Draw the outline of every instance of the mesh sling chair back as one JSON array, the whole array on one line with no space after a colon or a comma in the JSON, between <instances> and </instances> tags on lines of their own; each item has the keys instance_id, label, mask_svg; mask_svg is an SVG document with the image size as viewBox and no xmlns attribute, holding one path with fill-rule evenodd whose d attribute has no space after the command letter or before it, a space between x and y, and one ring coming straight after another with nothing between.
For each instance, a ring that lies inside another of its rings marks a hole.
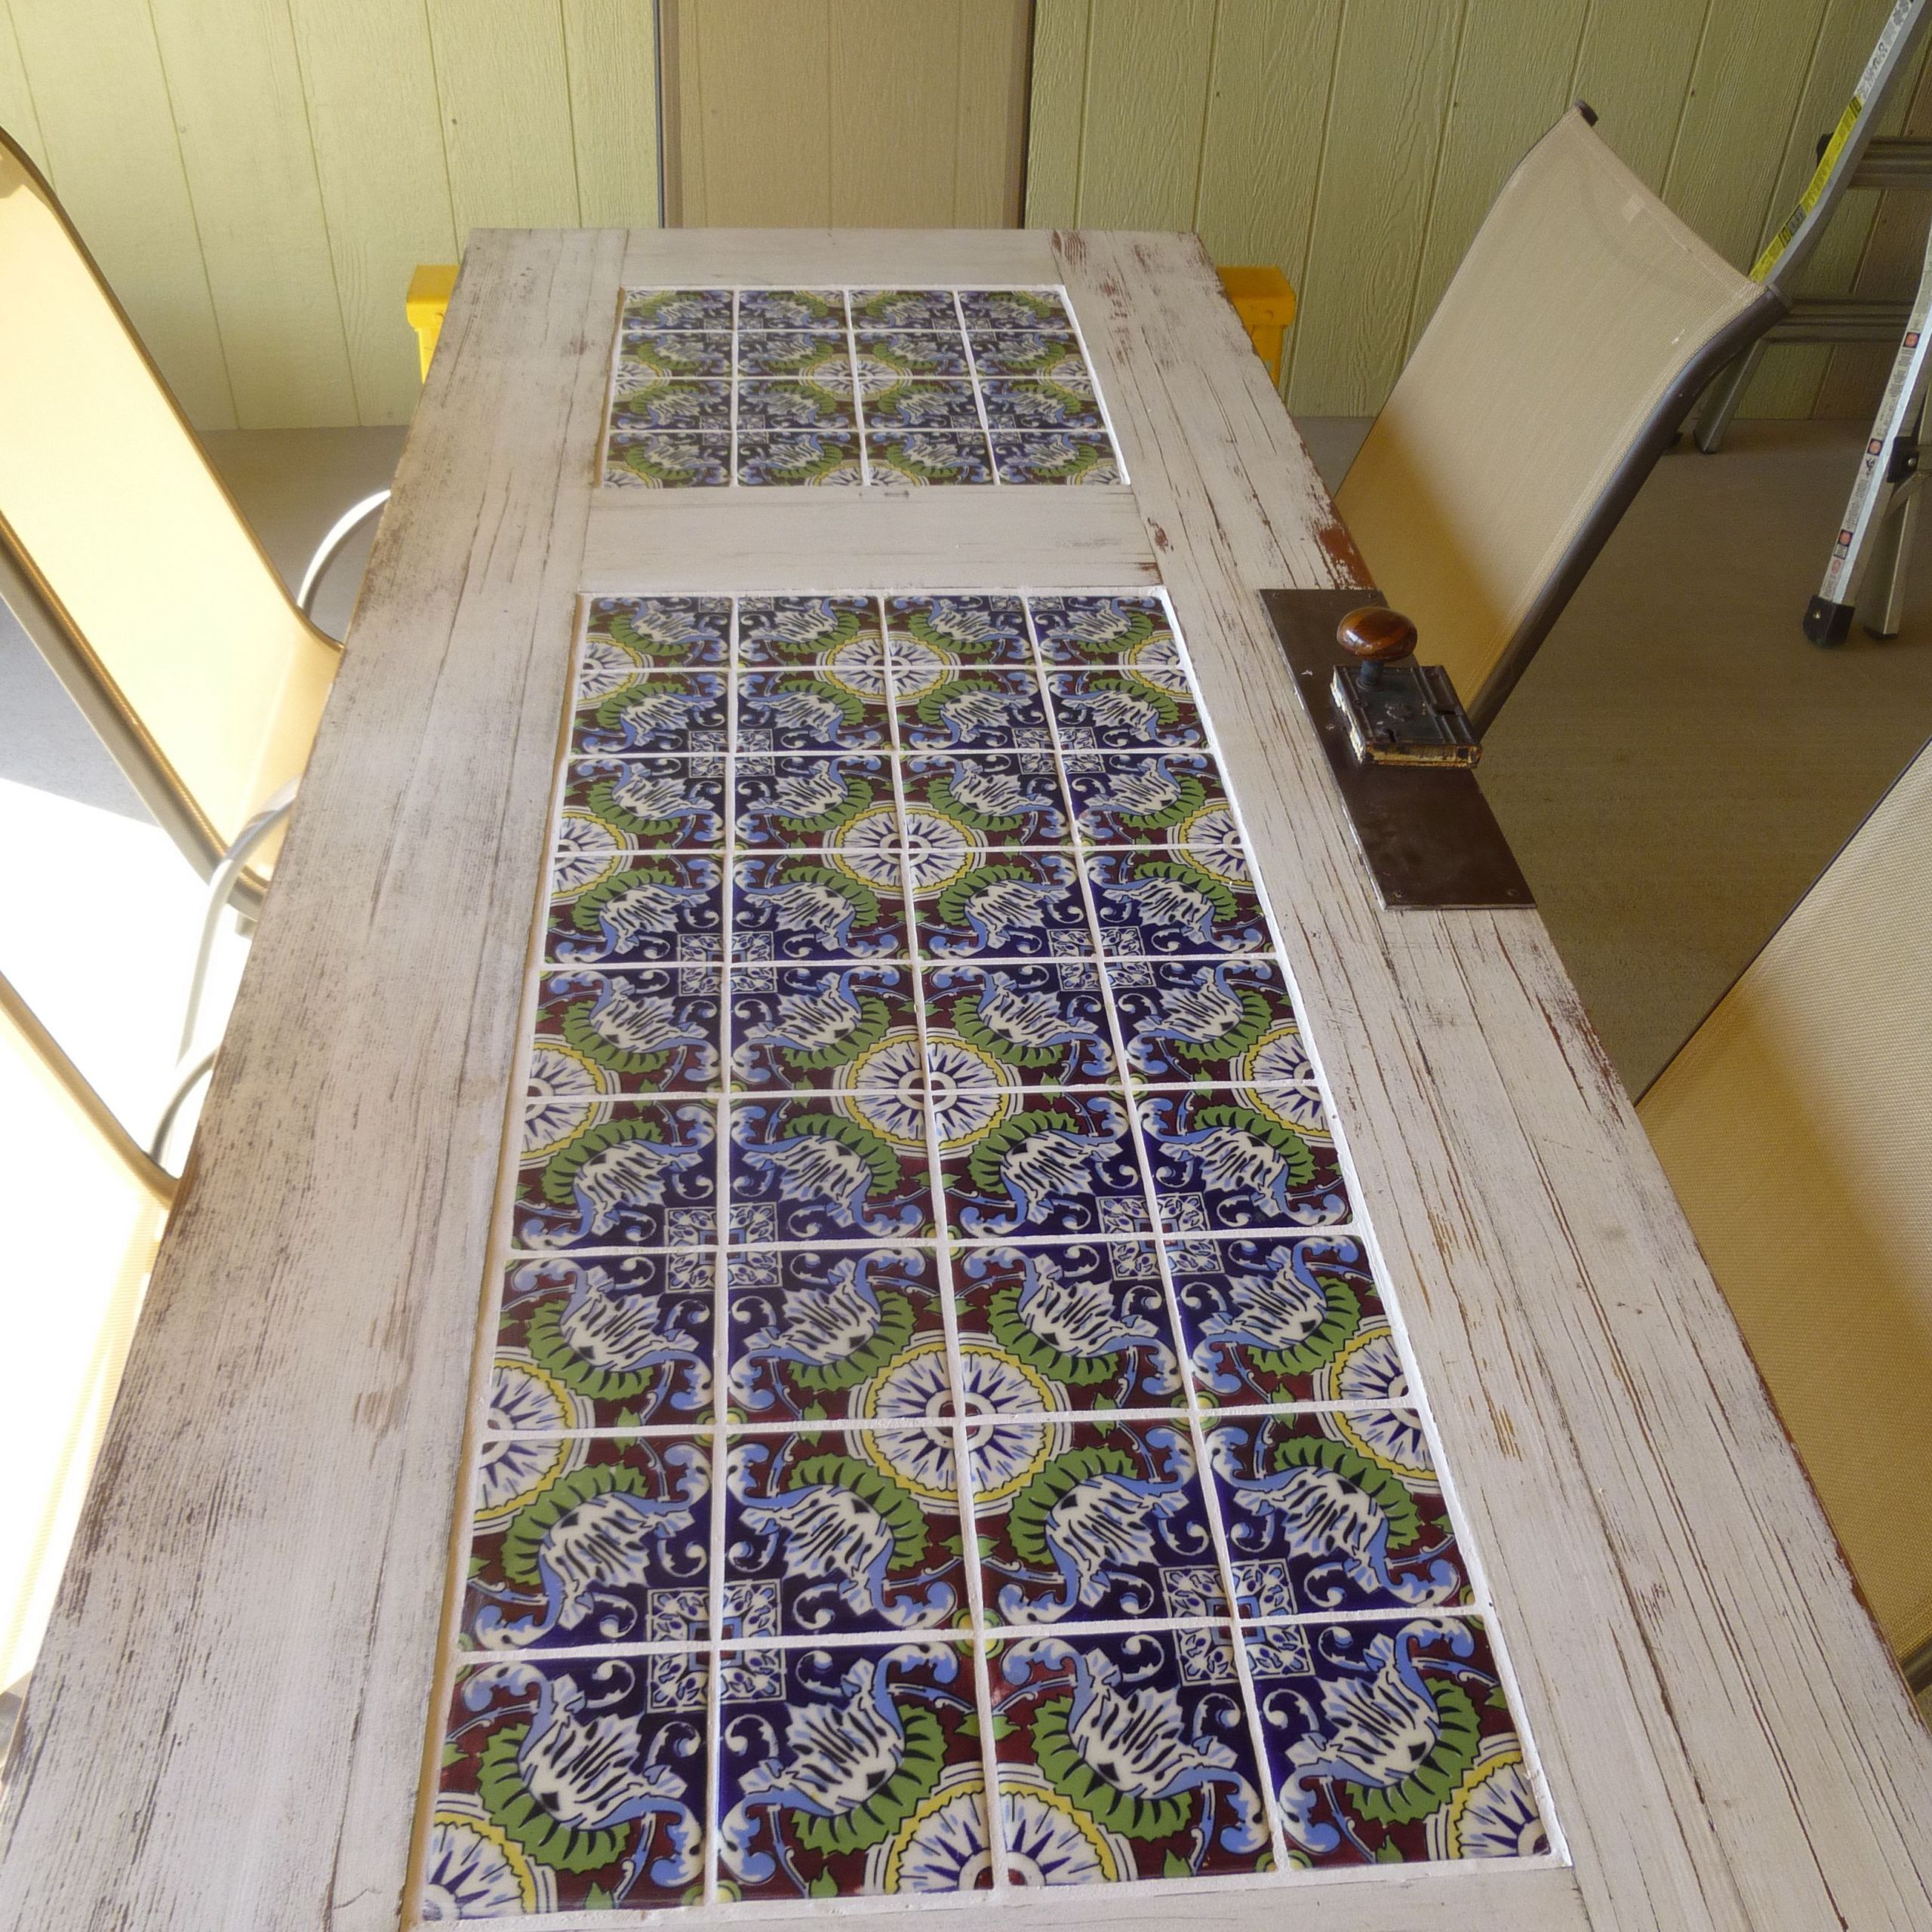
<instances>
[{"instance_id":1,"label":"mesh sling chair back","mask_svg":"<svg viewBox=\"0 0 1932 1932\"><path fill-rule=\"evenodd\" d=\"M148 807L205 877L219 875L230 847L267 802L286 792L303 770L339 659L339 648L298 610L215 473L157 370L47 183L16 145L0 137L0 593L63 681ZM251 902L263 878L234 868L232 883ZM264 866L270 844L263 843L252 863Z\"/></svg>"},{"instance_id":2,"label":"mesh sling chair back","mask_svg":"<svg viewBox=\"0 0 1932 1932\"><path fill-rule=\"evenodd\" d=\"M1783 298L1752 283L1716 255L1615 157L1581 106L1565 113L1506 181L1337 494L1337 503L1377 585L1420 629L1419 657L1446 666L1477 728L1486 728L1709 377L1783 311Z\"/></svg>"},{"instance_id":3,"label":"mesh sling chair back","mask_svg":"<svg viewBox=\"0 0 1932 1932\"><path fill-rule=\"evenodd\" d=\"M1641 1100L1638 1113L1736 1316L1873 1613L1919 1689L1932 1680L1932 1489L1921 1478L1932 1405L1932 745L1927 745Z\"/></svg>"}]
</instances>

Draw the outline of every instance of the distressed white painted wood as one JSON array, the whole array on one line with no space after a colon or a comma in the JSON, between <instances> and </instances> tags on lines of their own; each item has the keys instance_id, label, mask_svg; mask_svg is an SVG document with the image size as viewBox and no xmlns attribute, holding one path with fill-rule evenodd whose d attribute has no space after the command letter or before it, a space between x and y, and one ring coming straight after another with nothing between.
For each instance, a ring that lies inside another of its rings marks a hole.
<instances>
[{"instance_id":1,"label":"distressed white painted wood","mask_svg":"<svg viewBox=\"0 0 1932 1932\"><path fill-rule=\"evenodd\" d=\"M1273 586L1355 580L1345 536L1204 258L1188 237L1015 234L488 233L474 241L271 897L8 1781L0 1927L389 1932L401 1921L520 973L538 887L546 790L580 591L1137 583L1158 571L1177 608L1324 1062L1382 1269L1406 1318L1516 1678L1518 1709L1540 1749L1571 1864L1308 1875L1288 1886L1057 1894L1002 1902L1060 1924L1292 1924L1332 1932L1918 1929L1932 1922L1932 1753L1628 1106L1534 914L1388 915L1377 909L1257 599ZM590 486L619 288L625 282L1066 282L1134 479L1128 490L666 493L618 501ZM720 1915L768 1926L808 1922L764 1906Z\"/></svg>"}]
</instances>

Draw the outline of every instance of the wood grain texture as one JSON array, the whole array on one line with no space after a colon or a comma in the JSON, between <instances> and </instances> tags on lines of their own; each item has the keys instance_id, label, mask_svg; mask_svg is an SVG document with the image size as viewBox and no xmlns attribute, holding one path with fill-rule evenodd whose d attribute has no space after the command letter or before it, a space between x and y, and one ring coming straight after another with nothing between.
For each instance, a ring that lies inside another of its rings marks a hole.
<instances>
[{"instance_id":1,"label":"wood grain texture","mask_svg":"<svg viewBox=\"0 0 1932 1932\"><path fill-rule=\"evenodd\" d=\"M1631 1110L1535 915L1387 915L1374 904L1254 593L1264 584L1347 582L1322 534L1322 498L1195 244L1186 238L1067 235L1060 244L1100 379L1134 448L1137 488L1286 941L1309 1037L1325 1067L1343 1137L1504 1625L1520 1691L1592 1927L1907 1927L1932 1913L1932 1850L1915 1823L1932 1807L1932 1750Z\"/></svg>"},{"instance_id":2,"label":"wood grain texture","mask_svg":"<svg viewBox=\"0 0 1932 1932\"><path fill-rule=\"evenodd\" d=\"M353 384L287 0L149 0L208 285L217 312L238 427L266 428L355 420Z\"/></svg>"},{"instance_id":3,"label":"wood grain texture","mask_svg":"<svg viewBox=\"0 0 1932 1932\"><path fill-rule=\"evenodd\" d=\"M426 14L401 11L386 0L288 0L308 108L309 123L353 383L357 420L366 423L408 422L421 391L415 340L402 311L401 296L416 263L457 260L460 254L441 128L436 75Z\"/></svg>"},{"instance_id":4,"label":"wood grain texture","mask_svg":"<svg viewBox=\"0 0 1932 1932\"><path fill-rule=\"evenodd\" d=\"M231 1026L36 1681L8 1799L0 1924L362 1930L397 1924L526 935L536 894L588 494L562 471L595 440L621 235L478 236L372 558L348 660L330 703ZM200 1392L195 1426L183 1427L183 1392Z\"/></svg>"},{"instance_id":5,"label":"wood grain texture","mask_svg":"<svg viewBox=\"0 0 1932 1932\"><path fill-rule=\"evenodd\" d=\"M237 410L166 79L147 0L97 0L80 12L63 0L11 0L13 23L24 66L22 85L32 79L43 166L103 272L192 420L211 429L235 426ZM112 141L102 140L103 113L110 117Z\"/></svg>"}]
</instances>

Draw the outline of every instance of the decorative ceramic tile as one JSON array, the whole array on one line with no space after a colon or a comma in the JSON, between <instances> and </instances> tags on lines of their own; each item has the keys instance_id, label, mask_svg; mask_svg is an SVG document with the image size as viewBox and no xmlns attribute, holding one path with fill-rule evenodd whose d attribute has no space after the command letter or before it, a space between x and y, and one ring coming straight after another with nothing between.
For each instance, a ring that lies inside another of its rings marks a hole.
<instances>
[{"instance_id":1,"label":"decorative ceramic tile","mask_svg":"<svg viewBox=\"0 0 1932 1932\"><path fill-rule=\"evenodd\" d=\"M1548 1853L1550 1839L1483 1623L1473 1617L1426 1617L1401 1621L1312 1625L1244 1634L1270 1781L1291 1856L1296 1864L1325 1866L1469 1858L1512 1858Z\"/></svg>"},{"instance_id":2,"label":"decorative ceramic tile","mask_svg":"<svg viewBox=\"0 0 1932 1932\"><path fill-rule=\"evenodd\" d=\"M730 1444L725 1514L726 1577L732 1583L771 1585L778 1597L780 1635L808 1636L941 1629L966 1619L968 1598L954 1433L949 1426L894 1427L848 1430L809 1428L789 1433L736 1436Z\"/></svg>"},{"instance_id":3,"label":"decorative ceramic tile","mask_svg":"<svg viewBox=\"0 0 1932 1932\"><path fill-rule=\"evenodd\" d=\"M897 856L888 847L865 854L863 874L850 858L835 851L822 860L808 854L740 859L733 865L731 950L734 960L747 962L875 961L905 957L909 945L904 894L897 880Z\"/></svg>"},{"instance_id":4,"label":"decorative ceramic tile","mask_svg":"<svg viewBox=\"0 0 1932 1932\"><path fill-rule=\"evenodd\" d=\"M735 1100L731 1109L731 1239L748 1244L928 1238L934 1231L926 1108L918 1078L916 1039L906 1043L906 1073L899 1081L881 1079L864 1092L791 1099Z\"/></svg>"},{"instance_id":5,"label":"decorative ceramic tile","mask_svg":"<svg viewBox=\"0 0 1932 1932\"><path fill-rule=\"evenodd\" d=\"M566 1438L518 1436L483 1442L478 1451L479 1487L473 1503L461 1630L468 1644L488 1650L599 1647L649 1641L653 1599L704 1585L709 1574L712 1453L709 1436L656 1435Z\"/></svg>"},{"instance_id":6,"label":"decorative ceramic tile","mask_svg":"<svg viewBox=\"0 0 1932 1932\"><path fill-rule=\"evenodd\" d=\"M718 1109L714 1103L694 1100L616 1102L559 1144L544 1142L520 1158L512 1213L512 1241L525 1250L618 1249L716 1243Z\"/></svg>"},{"instance_id":7,"label":"decorative ceramic tile","mask_svg":"<svg viewBox=\"0 0 1932 1932\"><path fill-rule=\"evenodd\" d=\"M922 843L912 854L918 948L922 955L934 963L995 959L1080 961L1094 957L1094 942L1072 854L1056 851L990 851L969 826L948 840L943 829L958 822L924 813L918 819Z\"/></svg>"},{"instance_id":8,"label":"decorative ceramic tile","mask_svg":"<svg viewBox=\"0 0 1932 1932\"><path fill-rule=\"evenodd\" d=\"M661 756L574 759L565 769L561 804L564 811L576 818L595 820L625 849L651 851L715 851L724 844L725 760L720 757ZM580 835L573 830L570 842L574 849Z\"/></svg>"},{"instance_id":9,"label":"decorative ceramic tile","mask_svg":"<svg viewBox=\"0 0 1932 1932\"><path fill-rule=\"evenodd\" d=\"M981 1387L1004 1391L1003 1411L1014 1417L1035 1412L1175 1408L1184 1398L1162 1278L1155 1255L1143 1240L1112 1242L1036 1242L964 1247L952 1255L952 1292L963 1359L982 1364ZM1007 1506L995 1497L986 1508Z\"/></svg>"},{"instance_id":10,"label":"decorative ceramic tile","mask_svg":"<svg viewBox=\"0 0 1932 1932\"><path fill-rule=\"evenodd\" d=\"M706 965L617 972L548 971L540 981L525 1101L526 1148L563 1145L613 1095L714 1091L722 1085L722 975Z\"/></svg>"},{"instance_id":11,"label":"decorative ceramic tile","mask_svg":"<svg viewBox=\"0 0 1932 1932\"><path fill-rule=\"evenodd\" d=\"M614 430L609 439L604 480L608 486L627 488L694 488L723 485L729 480L731 466L731 438L728 434L713 432L697 434Z\"/></svg>"},{"instance_id":12,"label":"decorative ceramic tile","mask_svg":"<svg viewBox=\"0 0 1932 1932\"><path fill-rule=\"evenodd\" d=\"M1189 1632L1149 1630L1018 1638L990 1647L1001 1810L1010 1818L1009 1850L1034 1882L1066 1885L1257 1873L1273 1868L1266 1785L1260 1775L1228 1634L1211 1624ZM1213 1909L1204 1896L1193 1908L1211 1923Z\"/></svg>"},{"instance_id":13,"label":"decorative ceramic tile","mask_svg":"<svg viewBox=\"0 0 1932 1932\"><path fill-rule=\"evenodd\" d=\"M559 774L543 964L535 970L487 1385L472 1419L467 1546L445 1660L455 1697L426 1852L426 1916L482 1916L1280 1872L1306 1866L1543 1853L1549 1842L1389 1304L1351 1217L1334 1130L1166 602L1142 594L885 593L597 599L591 605ZM709 297L678 298L675 327L627 322L632 398L703 383L645 365L648 343L731 343ZM832 352L809 300L765 291L736 354ZM875 344L944 341L920 291L881 300ZM995 344L1078 347L1016 318L1015 293L977 292Z\"/></svg>"},{"instance_id":14,"label":"decorative ceramic tile","mask_svg":"<svg viewBox=\"0 0 1932 1932\"><path fill-rule=\"evenodd\" d=\"M711 1419L718 1257L705 1249L580 1258L566 1255L514 1259L506 1265L491 1395L482 1424L493 1440L505 1442L567 1430L702 1423ZM504 1489L486 1460L478 1491L488 1501Z\"/></svg>"},{"instance_id":15,"label":"decorative ceramic tile","mask_svg":"<svg viewBox=\"0 0 1932 1932\"><path fill-rule=\"evenodd\" d=\"M812 434L768 432L742 428L737 440L737 481L745 486L857 486L863 481L859 439L855 434L841 431Z\"/></svg>"},{"instance_id":16,"label":"decorative ceramic tile","mask_svg":"<svg viewBox=\"0 0 1932 1932\"><path fill-rule=\"evenodd\" d=\"M1418 1420L1411 1411L1354 1411L1345 1433L1332 1411L1302 1411L1225 1421L1208 1430L1206 1444L1231 1558L1252 1570L1237 1607L1241 1617L1292 1617L1308 1613L1448 1607L1470 1601L1469 1584Z\"/></svg>"},{"instance_id":17,"label":"decorative ceramic tile","mask_svg":"<svg viewBox=\"0 0 1932 1932\"><path fill-rule=\"evenodd\" d=\"M875 1417L909 1366L945 1344L937 1262L933 1248L894 1245L743 1250L731 1253L727 1261L731 1401L734 1409L753 1422L801 1424Z\"/></svg>"},{"instance_id":18,"label":"decorative ceramic tile","mask_svg":"<svg viewBox=\"0 0 1932 1932\"><path fill-rule=\"evenodd\" d=\"M982 1541L984 1599L989 1621L1016 1626L1066 1622L1133 1620L1176 1615L1171 1577L1204 1580L1203 1592L1189 1591L1180 1614L1226 1614L1226 1598L1217 1582L1217 1559L1189 1429L1184 1417L1155 1421L1011 1423L970 1451L975 1518Z\"/></svg>"},{"instance_id":19,"label":"decorative ceramic tile","mask_svg":"<svg viewBox=\"0 0 1932 1932\"><path fill-rule=\"evenodd\" d=\"M447 1727L425 1871L423 1915L430 1918L488 1918L617 1908L632 1910L697 1903L703 1898L708 1753L704 1694L674 1701L656 1697L651 1659L617 1657L573 1660L510 1659L459 1669Z\"/></svg>"},{"instance_id":20,"label":"decorative ceramic tile","mask_svg":"<svg viewBox=\"0 0 1932 1932\"><path fill-rule=\"evenodd\" d=\"M655 672L634 676L604 694L583 696L574 715L571 742L574 750L596 753L724 752L728 730L728 685L722 671L707 669L681 672Z\"/></svg>"},{"instance_id":21,"label":"decorative ceramic tile","mask_svg":"<svg viewBox=\"0 0 1932 1932\"><path fill-rule=\"evenodd\" d=\"M1311 1143L1241 1089L1223 1088L1151 1094L1138 1103L1157 1203L1165 1231L1186 1234L1339 1224L1348 1218L1348 1200L1332 1147Z\"/></svg>"},{"instance_id":22,"label":"decorative ceramic tile","mask_svg":"<svg viewBox=\"0 0 1932 1932\"><path fill-rule=\"evenodd\" d=\"M1143 1233L1150 1226L1144 1177L1128 1104L1118 1092L1048 1092L1025 1095L1026 1105L979 1126L959 1121L940 1161L940 1178L955 1237L977 1241L1017 1239L1041 1235L1124 1236Z\"/></svg>"},{"instance_id":23,"label":"decorative ceramic tile","mask_svg":"<svg viewBox=\"0 0 1932 1932\"><path fill-rule=\"evenodd\" d=\"M976 429L869 430L865 440L875 481L918 485L991 483L992 473L986 437Z\"/></svg>"},{"instance_id":24,"label":"decorative ceramic tile","mask_svg":"<svg viewBox=\"0 0 1932 1932\"><path fill-rule=\"evenodd\" d=\"M1208 741L1199 711L1192 698L1137 676L1130 667L1051 672L1047 685L1060 742L1067 751L1204 749Z\"/></svg>"},{"instance_id":25,"label":"decorative ceramic tile","mask_svg":"<svg viewBox=\"0 0 1932 1932\"><path fill-rule=\"evenodd\" d=\"M720 1876L746 1901L922 1893L955 1894L991 1884L991 1854L971 1648L959 1644L909 1643L878 1647L728 1652L727 1663L745 1672L745 1695L725 1689L721 1769Z\"/></svg>"},{"instance_id":26,"label":"decorative ceramic tile","mask_svg":"<svg viewBox=\"0 0 1932 1932\"><path fill-rule=\"evenodd\" d=\"M1225 1406L1318 1401L1317 1389L1335 1385L1334 1365L1355 1364L1356 1382L1393 1352L1382 1302L1360 1244L1346 1236L1257 1236L1214 1240L1195 1237L1171 1244L1166 1251L1192 1372L1202 1401ZM1375 1377L1384 1400L1407 1399L1406 1379Z\"/></svg>"},{"instance_id":27,"label":"decorative ceramic tile","mask_svg":"<svg viewBox=\"0 0 1932 1932\"><path fill-rule=\"evenodd\" d=\"M1112 977L1116 987L1146 982L1137 961L1263 951L1270 943L1258 898L1250 885L1203 869L1186 843L1171 840L1166 846L1136 851L1102 851L1086 854L1081 867L1092 894L1103 952L1121 962Z\"/></svg>"},{"instance_id":28,"label":"decorative ceramic tile","mask_svg":"<svg viewBox=\"0 0 1932 1932\"><path fill-rule=\"evenodd\" d=\"M1124 482L1120 458L1060 292L1052 289L966 291L971 332L962 334L958 303L950 289L629 291L615 348L602 477L615 488L964 485ZM1001 432L996 448L985 434L989 421Z\"/></svg>"},{"instance_id":29,"label":"decorative ceramic tile","mask_svg":"<svg viewBox=\"0 0 1932 1932\"><path fill-rule=\"evenodd\" d=\"M613 857L584 842L565 842L557 860L546 944L546 958L557 964L612 964L715 961L722 957L724 926L723 872L716 859L701 857Z\"/></svg>"},{"instance_id":30,"label":"decorative ceramic tile","mask_svg":"<svg viewBox=\"0 0 1932 1932\"><path fill-rule=\"evenodd\" d=\"M918 1005L910 967L890 964L860 967L842 962L836 964L742 968L734 973L731 1008L732 1080L741 1089L772 1092L849 1089L865 1084L867 1069L887 1042L917 1038Z\"/></svg>"}]
</instances>

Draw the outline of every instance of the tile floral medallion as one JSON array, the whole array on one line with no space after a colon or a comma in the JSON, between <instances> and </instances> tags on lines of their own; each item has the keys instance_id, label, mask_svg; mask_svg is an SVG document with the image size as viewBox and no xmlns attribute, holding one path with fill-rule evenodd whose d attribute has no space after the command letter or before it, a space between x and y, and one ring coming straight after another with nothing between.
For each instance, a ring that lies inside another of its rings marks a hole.
<instances>
[{"instance_id":1,"label":"tile floral medallion","mask_svg":"<svg viewBox=\"0 0 1932 1932\"><path fill-rule=\"evenodd\" d=\"M1063 288L633 289L625 291L614 352L601 480L609 487L672 488L729 486L1122 484L1126 472Z\"/></svg>"},{"instance_id":2,"label":"tile floral medallion","mask_svg":"<svg viewBox=\"0 0 1932 1932\"><path fill-rule=\"evenodd\" d=\"M836 1900L1026 1885L1275 1880L1315 1867L1550 1855L1537 1784L1505 1692L1487 1604L1450 1509L1213 740L1168 605L1158 595L848 595L601 599L589 605L563 755L500 1278L491 1285L494 1358L477 1441L420 1911L429 1920ZM715 292L638 307L633 319L694 386L756 333L773 381L814 335L920 334L919 368L952 374L983 328L1010 384L1051 337L992 294Z\"/></svg>"}]
</instances>

